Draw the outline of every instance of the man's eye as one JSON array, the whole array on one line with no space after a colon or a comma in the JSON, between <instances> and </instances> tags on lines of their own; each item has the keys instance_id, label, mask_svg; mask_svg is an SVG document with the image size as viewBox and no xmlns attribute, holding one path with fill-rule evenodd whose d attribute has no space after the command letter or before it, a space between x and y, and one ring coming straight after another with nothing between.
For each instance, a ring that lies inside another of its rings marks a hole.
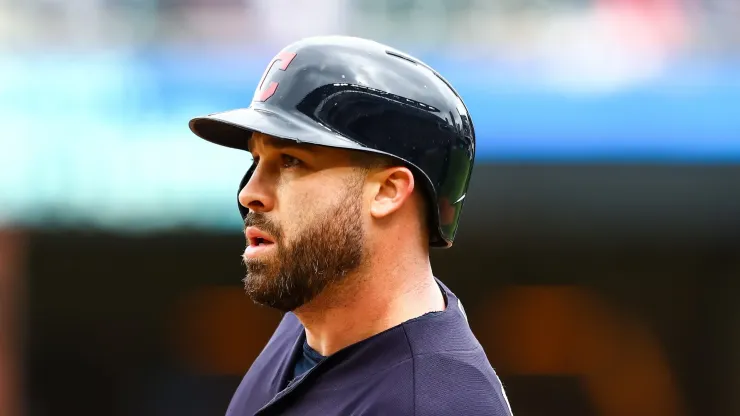
<instances>
[{"instance_id":1,"label":"man's eye","mask_svg":"<svg viewBox=\"0 0 740 416\"><path fill-rule=\"evenodd\" d=\"M289 155L288 155L283 154L282 157L283 167L285 168L294 167L300 164L301 162L300 160L296 158Z\"/></svg>"}]
</instances>

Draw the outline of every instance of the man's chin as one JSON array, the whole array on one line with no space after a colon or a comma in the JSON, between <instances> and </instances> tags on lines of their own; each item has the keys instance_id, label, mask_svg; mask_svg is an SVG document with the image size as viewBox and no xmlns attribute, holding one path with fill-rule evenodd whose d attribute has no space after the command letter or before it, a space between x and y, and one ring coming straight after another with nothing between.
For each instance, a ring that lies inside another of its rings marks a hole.
<instances>
[{"instance_id":1,"label":"man's chin","mask_svg":"<svg viewBox=\"0 0 740 416\"><path fill-rule=\"evenodd\" d=\"M247 274L243 280L245 292L254 303L279 310L283 312L290 312L303 304L284 291L288 288L275 284L276 278L270 276L264 273L253 273Z\"/></svg>"},{"instance_id":2,"label":"man's chin","mask_svg":"<svg viewBox=\"0 0 740 416\"><path fill-rule=\"evenodd\" d=\"M297 302L293 299L287 298L280 298L263 293L246 291L248 295L253 302L258 305L274 309L284 313L291 312L303 306L304 302Z\"/></svg>"}]
</instances>

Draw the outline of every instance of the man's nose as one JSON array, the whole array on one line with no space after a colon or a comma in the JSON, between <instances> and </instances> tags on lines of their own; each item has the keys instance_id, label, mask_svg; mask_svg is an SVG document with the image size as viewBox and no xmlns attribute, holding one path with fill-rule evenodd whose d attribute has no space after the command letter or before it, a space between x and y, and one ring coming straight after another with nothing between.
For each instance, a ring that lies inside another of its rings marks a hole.
<instances>
[{"instance_id":1,"label":"man's nose","mask_svg":"<svg viewBox=\"0 0 740 416\"><path fill-rule=\"evenodd\" d=\"M274 206L274 195L269 186L265 173L258 165L247 181L246 185L240 190L238 197L239 203L250 210L256 212L267 212L272 210Z\"/></svg>"}]
</instances>

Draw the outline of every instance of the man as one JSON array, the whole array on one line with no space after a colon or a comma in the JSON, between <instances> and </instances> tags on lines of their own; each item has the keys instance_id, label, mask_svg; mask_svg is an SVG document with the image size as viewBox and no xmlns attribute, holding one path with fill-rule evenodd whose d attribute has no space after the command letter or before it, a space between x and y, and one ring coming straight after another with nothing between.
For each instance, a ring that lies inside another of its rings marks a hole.
<instances>
[{"instance_id":1,"label":"man","mask_svg":"<svg viewBox=\"0 0 740 416\"><path fill-rule=\"evenodd\" d=\"M314 37L289 45L268 65L249 107L193 119L189 124L193 132L206 140L251 152L254 161L239 186L238 199L248 245L242 257L247 269L244 288L254 301L286 312L282 322L239 386L228 409L227 415L511 415L501 384L469 327L460 300L432 274L428 248L452 246L474 161L474 131L468 112L458 94L439 74L413 57L378 43L351 37Z\"/></svg>"}]
</instances>

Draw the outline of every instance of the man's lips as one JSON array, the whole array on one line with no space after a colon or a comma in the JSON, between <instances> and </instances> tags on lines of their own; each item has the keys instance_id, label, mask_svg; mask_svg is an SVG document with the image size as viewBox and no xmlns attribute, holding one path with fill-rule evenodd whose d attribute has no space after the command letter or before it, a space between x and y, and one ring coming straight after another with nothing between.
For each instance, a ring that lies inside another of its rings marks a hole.
<instances>
[{"instance_id":1,"label":"man's lips","mask_svg":"<svg viewBox=\"0 0 740 416\"><path fill-rule=\"evenodd\" d=\"M248 244L244 253L244 257L252 259L257 257L274 248L274 239L270 235L255 227L249 227L245 230L245 234Z\"/></svg>"},{"instance_id":2,"label":"man's lips","mask_svg":"<svg viewBox=\"0 0 740 416\"><path fill-rule=\"evenodd\" d=\"M274 238L265 232L256 227L247 227L245 231L245 235L249 245L254 246L265 245L274 243Z\"/></svg>"}]
</instances>

